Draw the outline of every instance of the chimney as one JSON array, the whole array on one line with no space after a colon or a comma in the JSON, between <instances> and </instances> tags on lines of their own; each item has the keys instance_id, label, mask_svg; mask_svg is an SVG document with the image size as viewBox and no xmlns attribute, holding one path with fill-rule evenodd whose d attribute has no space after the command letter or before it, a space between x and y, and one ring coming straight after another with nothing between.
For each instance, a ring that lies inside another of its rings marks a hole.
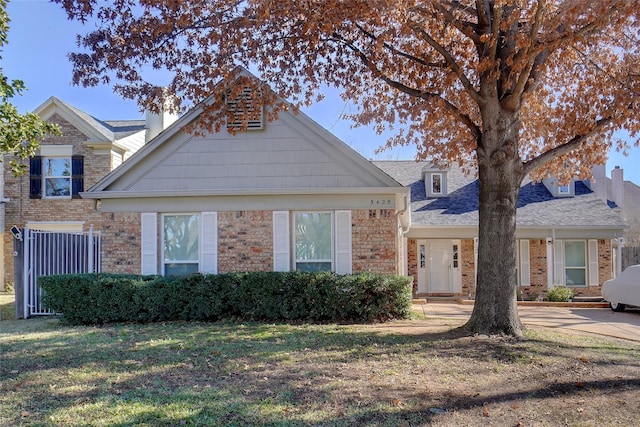
<instances>
[{"instance_id":1,"label":"chimney","mask_svg":"<svg viewBox=\"0 0 640 427\"><path fill-rule=\"evenodd\" d=\"M593 176L589 183L589 188L593 191L596 196L605 202L607 201L606 171L606 167L603 163L599 165L594 165L592 171Z\"/></svg>"},{"instance_id":2,"label":"chimney","mask_svg":"<svg viewBox=\"0 0 640 427\"><path fill-rule=\"evenodd\" d=\"M156 90L161 92L162 104L158 113L147 110L145 116L145 126L146 130L145 135L145 144L154 138L178 119L177 114L169 112L172 101L175 101L175 97L169 93L168 89L163 87L157 87Z\"/></svg>"},{"instance_id":3,"label":"chimney","mask_svg":"<svg viewBox=\"0 0 640 427\"><path fill-rule=\"evenodd\" d=\"M624 209L624 183L623 170L619 166L615 166L615 168L611 171L612 187L612 200L620 209Z\"/></svg>"},{"instance_id":4,"label":"chimney","mask_svg":"<svg viewBox=\"0 0 640 427\"><path fill-rule=\"evenodd\" d=\"M154 138L159 134L165 129L177 120L177 115L167 112L168 111L163 111L158 114L147 110L145 118L145 126L146 130L145 135L145 143L147 143Z\"/></svg>"}]
</instances>

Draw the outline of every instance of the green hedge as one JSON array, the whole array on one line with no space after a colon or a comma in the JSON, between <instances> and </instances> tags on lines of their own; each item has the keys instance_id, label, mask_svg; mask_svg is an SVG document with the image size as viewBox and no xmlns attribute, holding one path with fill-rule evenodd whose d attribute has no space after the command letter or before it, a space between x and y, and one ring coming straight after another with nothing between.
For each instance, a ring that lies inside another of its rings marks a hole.
<instances>
[{"instance_id":1,"label":"green hedge","mask_svg":"<svg viewBox=\"0 0 640 427\"><path fill-rule=\"evenodd\" d=\"M98 324L116 322L152 322L176 320L213 321L228 318L239 318L251 320L299 320L325 322L376 322L408 317L411 305L412 278L365 273L341 276L331 273L274 272L251 272L211 275L196 274L184 277L171 277L104 274L85 274L46 276L38 278L38 284L43 290L43 306L64 315L65 320L73 324Z\"/></svg>"}]
</instances>

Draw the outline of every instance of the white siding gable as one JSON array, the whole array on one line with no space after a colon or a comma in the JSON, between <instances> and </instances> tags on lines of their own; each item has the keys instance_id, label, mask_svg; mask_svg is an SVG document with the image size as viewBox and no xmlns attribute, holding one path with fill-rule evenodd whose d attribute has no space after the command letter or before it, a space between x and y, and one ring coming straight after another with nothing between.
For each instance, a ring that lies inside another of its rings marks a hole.
<instances>
[{"instance_id":1,"label":"white siding gable","mask_svg":"<svg viewBox=\"0 0 640 427\"><path fill-rule=\"evenodd\" d=\"M264 191L273 190L380 187L401 187L397 183L349 147L301 113L297 115L282 111L278 120L266 124L264 130L237 132L234 136L223 129L218 133L197 137L180 130L176 131L145 146L135 157L135 162L107 179L107 187L100 190L143 192L150 191L178 192L201 191L222 192L232 190L249 190Z\"/></svg>"}]
</instances>

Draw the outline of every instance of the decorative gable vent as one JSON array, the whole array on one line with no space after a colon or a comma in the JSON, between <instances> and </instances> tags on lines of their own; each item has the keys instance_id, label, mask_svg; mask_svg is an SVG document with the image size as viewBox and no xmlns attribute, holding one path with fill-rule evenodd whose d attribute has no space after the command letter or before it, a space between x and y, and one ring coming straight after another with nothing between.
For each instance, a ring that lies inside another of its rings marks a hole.
<instances>
[{"instance_id":1,"label":"decorative gable vent","mask_svg":"<svg viewBox=\"0 0 640 427\"><path fill-rule=\"evenodd\" d=\"M246 130L259 130L264 128L264 110L263 106L255 107L253 99L254 93L254 89L246 87L233 99L227 99L226 103L228 112L227 128L236 130L243 129L243 125L246 120Z\"/></svg>"}]
</instances>

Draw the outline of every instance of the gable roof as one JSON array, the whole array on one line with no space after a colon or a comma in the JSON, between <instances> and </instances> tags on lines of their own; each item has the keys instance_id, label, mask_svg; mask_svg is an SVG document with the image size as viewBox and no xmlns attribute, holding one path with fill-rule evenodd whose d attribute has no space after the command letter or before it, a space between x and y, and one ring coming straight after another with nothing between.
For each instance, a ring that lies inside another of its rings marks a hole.
<instances>
[{"instance_id":1,"label":"gable roof","mask_svg":"<svg viewBox=\"0 0 640 427\"><path fill-rule=\"evenodd\" d=\"M38 115L44 120L51 118L54 114L58 114L87 136L88 139L93 142L114 142L137 133L143 132L145 128L145 120L125 120L103 121L94 117L54 96L52 96L35 109L34 113Z\"/></svg>"},{"instance_id":2,"label":"gable roof","mask_svg":"<svg viewBox=\"0 0 640 427\"><path fill-rule=\"evenodd\" d=\"M264 130L237 132L234 136L223 128L219 132L198 136L186 132L184 128L199 117L211 98L184 115L144 146L129 159L82 195L86 198L102 199L117 198L261 194L312 194L331 193L346 194L354 191L363 192L407 193L407 189L303 113L280 112L277 120L267 123Z\"/></svg>"},{"instance_id":3,"label":"gable roof","mask_svg":"<svg viewBox=\"0 0 640 427\"><path fill-rule=\"evenodd\" d=\"M438 198L427 198L424 183L421 179L423 168L431 164L427 162L402 161L377 161L373 163L384 170L402 184L410 188L412 225L432 227L478 227L478 181L474 175L466 176L460 168L454 167L447 169L447 196ZM610 208L580 181L575 181L575 197L561 198L554 198L543 184L525 181L520 190L516 219L518 228L571 229L592 229L596 228L621 229L625 226L623 219Z\"/></svg>"}]
</instances>

